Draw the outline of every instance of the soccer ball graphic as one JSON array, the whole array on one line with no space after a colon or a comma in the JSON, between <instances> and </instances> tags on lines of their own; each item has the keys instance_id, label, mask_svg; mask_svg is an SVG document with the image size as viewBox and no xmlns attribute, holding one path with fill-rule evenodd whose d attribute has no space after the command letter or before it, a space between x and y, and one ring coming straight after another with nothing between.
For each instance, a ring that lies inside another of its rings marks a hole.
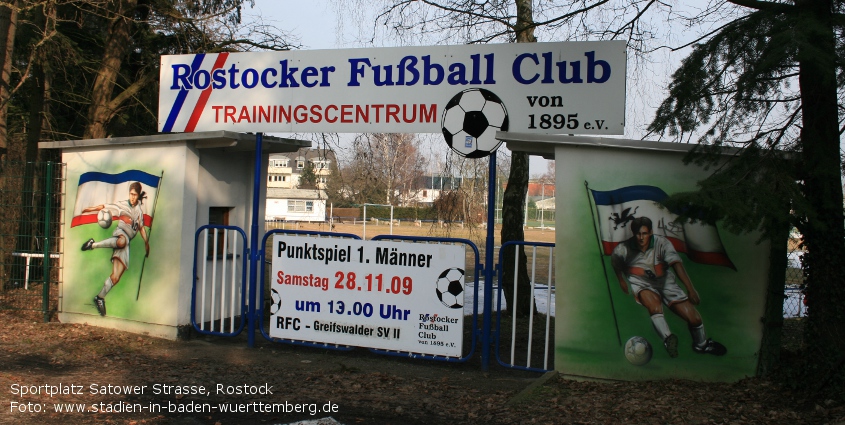
<instances>
[{"instance_id":1,"label":"soccer ball graphic","mask_svg":"<svg viewBox=\"0 0 845 425\"><path fill-rule=\"evenodd\" d=\"M436 285L436 293L439 300L449 308L456 309L463 307L463 295L464 287L463 282L464 270L459 268L450 268L443 271L439 276Z\"/></svg>"},{"instance_id":2,"label":"soccer ball graphic","mask_svg":"<svg viewBox=\"0 0 845 425\"><path fill-rule=\"evenodd\" d=\"M99 226L105 229L109 228L112 223L112 216L110 212L106 209L100 209L97 215L97 222Z\"/></svg>"},{"instance_id":3,"label":"soccer ball graphic","mask_svg":"<svg viewBox=\"0 0 845 425\"><path fill-rule=\"evenodd\" d=\"M442 118L442 131L448 145L459 155L469 158L481 158L487 156L498 148L502 141L495 139L496 130L507 131L509 124L507 112L504 104L497 95L485 89L477 88L471 88L463 91L454 96L445 106Z\"/></svg>"},{"instance_id":4,"label":"soccer ball graphic","mask_svg":"<svg viewBox=\"0 0 845 425\"><path fill-rule=\"evenodd\" d=\"M634 336L627 341L624 348L625 357L631 364L639 366L645 365L651 360L653 352L650 343L644 337Z\"/></svg>"},{"instance_id":5,"label":"soccer ball graphic","mask_svg":"<svg viewBox=\"0 0 845 425\"><path fill-rule=\"evenodd\" d=\"M281 295L279 293L276 289L271 289L271 297L270 314L275 315L281 309L282 301Z\"/></svg>"}]
</instances>

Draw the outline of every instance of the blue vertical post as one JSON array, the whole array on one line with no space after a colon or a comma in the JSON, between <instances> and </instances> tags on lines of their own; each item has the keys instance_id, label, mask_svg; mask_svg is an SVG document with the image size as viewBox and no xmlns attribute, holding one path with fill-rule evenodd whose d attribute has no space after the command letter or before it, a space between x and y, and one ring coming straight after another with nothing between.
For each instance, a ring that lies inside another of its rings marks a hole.
<instances>
[{"instance_id":1,"label":"blue vertical post","mask_svg":"<svg viewBox=\"0 0 845 425\"><path fill-rule=\"evenodd\" d=\"M256 296L258 275L257 274L259 257L258 241L259 237L258 232L258 214L261 198L260 193L262 178L261 180L262 162L262 148L263 134L258 132L256 138L253 191L252 222L250 236L250 262L249 285L248 295L249 297L247 318L248 322L248 345L250 348L254 347L255 340L256 322L261 319L256 316Z\"/></svg>"},{"instance_id":2,"label":"blue vertical post","mask_svg":"<svg viewBox=\"0 0 845 425\"><path fill-rule=\"evenodd\" d=\"M492 301L493 300L492 287L494 270L493 263L495 244L495 227L496 183L496 153L494 150L489 157L488 184L487 235L485 249L484 284L484 304L482 328L482 369L486 371L489 367L491 345Z\"/></svg>"}]
</instances>

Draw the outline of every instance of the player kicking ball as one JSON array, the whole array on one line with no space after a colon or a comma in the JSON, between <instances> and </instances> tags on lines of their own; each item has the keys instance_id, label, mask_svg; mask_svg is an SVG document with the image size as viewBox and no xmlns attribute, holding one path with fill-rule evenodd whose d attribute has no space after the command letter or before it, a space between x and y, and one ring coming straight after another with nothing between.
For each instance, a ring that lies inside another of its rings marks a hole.
<instances>
[{"instance_id":1,"label":"player kicking ball","mask_svg":"<svg viewBox=\"0 0 845 425\"><path fill-rule=\"evenodd\" d=\"M611 255L611 262L622 290L625 294L629 294L628 283L636 301L648 310L654 328L661 339L670 357L674 358L678 356L678 337L671 332L663 313L664 304L678 316L687 322L693 341L693 352L723 356L727 351L724 345L707 338L701 316L694 305L700 304L700 299L684 267L680 257L669 240L662 236L653 234L652 221L647 217L636 217L630 222L630 227L634 233L633 237L617 245ZM676 277L684 284L686 294L676 282Z\"/></svg>"},{"instance_id":2,"label":"player kicking ball","mask_svg":"<svg viewBox=\"0 0 845 425\"><path fill-rule=\"evenodd\" d=\"M129 199L112 204L92 206L84 209L83 213L100 211L106 208L110 212L117 225L111 237L99 242L90 239L82 245L81 250L88 251L97 248L109 248L113 249L111 260L112 264L112 273L107 277L101 290L93 299L95 306L101 316L106 316L105 298L108 293L119 281L123 274L129 267L129 254L130 242L137 233L141 234L145 244L146 256L149 256L150 248L147 233L144 226L143 217L144 213L142 207L143 201L146 197L139 182L130 183Z\"/></svg>"}]
</instances>

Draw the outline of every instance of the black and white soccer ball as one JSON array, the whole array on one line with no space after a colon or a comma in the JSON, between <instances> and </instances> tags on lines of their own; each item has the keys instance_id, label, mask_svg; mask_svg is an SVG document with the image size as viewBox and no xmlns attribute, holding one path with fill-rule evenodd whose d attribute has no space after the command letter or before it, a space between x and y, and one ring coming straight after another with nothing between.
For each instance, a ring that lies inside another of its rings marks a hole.
<instances>
[{"instance_id":1,"label":"black and white soccer ball","mask_svg":"<svg viewBox=\"0 0 845 425\"><path fill-rule=\"evenodd\" d=\"M464 283L463 285L464 270L459 268L450 268L445 270L440 274L436 283L436 293L439 300L448 307L454 309L463 308Z\"/></svg>"},{"instance_id":2,"label":"black and white soccer ball","mask_svg":"<svg viewBox=\"0 0 845 425\"><path fill-rule=\"evenodd\" d=\"M653 353L652 347L646 338L638 336L634 336L627 341L624 348L625 357L632 365L642 366L646 364L651 360Z\"/></svg>"},{"instance_id":3,"label":"black and white soccer ball","mask_svg":"<svg viewBox=\"0 0 845 425\"><path fill-rule=\"evenodd\" d=\"M270 313L273 315L277 314L281 308L282 304L282 298L279 292L275 289L271 289L271 297Z\"/></svg>"},{"instance_id":4,"label":"black and white soccer ball","mask_svg":"<svg viewBox=\"0 0 845 425\"><path fill-rule=\"evenodd\" d=\"M98 210L97 218L97 222L100 227L107 229L111 226L113 220L112 215L109 210L105 209Z\"/></svg>"},{"instance_id":5,"label":"black and white soccer ball","mask_svg":"<svg viewBox=\"0 0 845 425\"><path fill-rule=\"evenodd\" d=\"M495 151L500 146L501 141L495 138L496 131L507 131L509 126L508 114L504 104L498 96L489 90L478 88L470 88L462 91L453 97L445 106L441 121L442 125L442 132L448 145L459 155L469 158L482 158Z\"/></svg>"}]
</instances>

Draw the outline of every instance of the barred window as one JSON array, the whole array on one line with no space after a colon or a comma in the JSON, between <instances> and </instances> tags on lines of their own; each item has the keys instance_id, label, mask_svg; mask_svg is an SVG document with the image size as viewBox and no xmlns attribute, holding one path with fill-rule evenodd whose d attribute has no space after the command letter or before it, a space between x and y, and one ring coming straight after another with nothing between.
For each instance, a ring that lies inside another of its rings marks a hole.
<instances>
[{"instance_id":1,"label":"barred window","mask_svg":"<svg viewBox=\"0 0 845 425\"><path fill-rule=\"evenodd\" d=\"M313 212L313 201L293 200L288 200L288 212Z\"/></svg>"}]
</instances>

